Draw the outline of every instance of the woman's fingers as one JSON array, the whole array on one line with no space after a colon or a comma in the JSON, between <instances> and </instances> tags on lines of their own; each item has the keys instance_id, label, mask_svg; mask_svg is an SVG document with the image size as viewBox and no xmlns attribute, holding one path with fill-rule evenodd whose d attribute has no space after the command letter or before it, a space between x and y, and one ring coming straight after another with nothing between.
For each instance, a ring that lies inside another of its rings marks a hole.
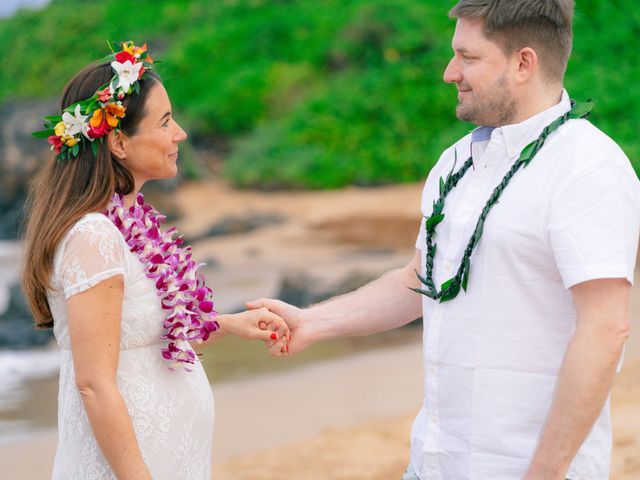
<instances>
[{"instance_id":1,"label":"woman's fingers","mask_svg":"<svg viewBox=\"0 0 640 480\"><path fill-rule=\"evenodd\" d=\"M270 354L274 356L288 356L288 341L287 337L281 337L280 339L272 342L270 346L268 344L268 349Z\"/></svg>"}]
</instances>

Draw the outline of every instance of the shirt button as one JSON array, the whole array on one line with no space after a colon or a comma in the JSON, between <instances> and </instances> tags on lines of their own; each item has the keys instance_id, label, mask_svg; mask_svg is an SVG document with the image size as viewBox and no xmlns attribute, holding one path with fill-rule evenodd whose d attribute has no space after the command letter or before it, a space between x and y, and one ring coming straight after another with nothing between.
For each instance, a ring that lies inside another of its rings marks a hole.
<instances>
[{"instance_id":1,"label":"shirt button","mask_svg":"<svg viewBox=\"0 0 640 480\"><path fill-rule=\"evenodd\" d=\"M438 420L436 416L435 415L431 415L430 417L430 421L434 424L437 424L438 422Z\"/></svg>"},{"instance_id":2,"label":"shirt button","mask_svg":"<svg viewBox=\"0 0 640 480\"><path fill-rule=\"evenodd\" d=\"M436 372L436 368L434 364L430 362L428 366L428 372L432 375L434 375Z\"/></svg>"}]
</instances>

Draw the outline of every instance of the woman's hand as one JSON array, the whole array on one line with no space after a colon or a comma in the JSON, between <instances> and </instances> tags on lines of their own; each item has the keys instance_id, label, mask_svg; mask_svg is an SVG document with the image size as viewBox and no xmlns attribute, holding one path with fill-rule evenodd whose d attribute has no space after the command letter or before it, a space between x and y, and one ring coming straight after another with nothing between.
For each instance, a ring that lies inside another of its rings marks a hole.
<instances>
[{"instance_id":1,"label":"woman's hand","mask_svg":"<svg viewBox=\"0 0 640 480\"><path fill-rule=\"evenodd\" d=\"M217 320L220 326L220 331L213 334L217 337L219 337L229 333L248 340L277 341L288 343L290 335L289 328L284 320L279 316L265 308L259 308L234 314L224 314L218 315Z\"/></svg>"}]
</instances>

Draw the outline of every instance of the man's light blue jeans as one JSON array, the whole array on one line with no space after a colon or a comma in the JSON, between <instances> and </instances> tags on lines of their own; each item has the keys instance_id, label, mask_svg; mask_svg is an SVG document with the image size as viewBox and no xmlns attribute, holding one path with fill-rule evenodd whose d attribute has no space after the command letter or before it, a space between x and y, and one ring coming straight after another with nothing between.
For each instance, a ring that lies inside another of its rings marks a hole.
<instances>
[{"instance_id":1,"label":"man's light blue jeans","mask_svg":"<svg viewBox=\"0 0 640 480\"><path fill-rule=\"evenodd\" d=\"M409 465L401 480L420 480L416 473L410 463Z\"/></svg>"}]
</instances>

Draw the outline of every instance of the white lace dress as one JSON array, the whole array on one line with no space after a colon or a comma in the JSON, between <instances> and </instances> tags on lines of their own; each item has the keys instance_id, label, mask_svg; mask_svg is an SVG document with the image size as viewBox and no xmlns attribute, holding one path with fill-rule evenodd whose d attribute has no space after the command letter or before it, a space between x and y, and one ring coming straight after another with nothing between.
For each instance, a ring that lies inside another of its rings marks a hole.
<instances>
[{"instance_id":1,"label":"white lace dress","mask_svg":"<svg viewBox=\"0 0 640 480\"><path fill-rule=\"evenodd\" d=\"M145 276L142 263L129 250L121 234L111 221L100 213L91 213L79 220L62 241L55 255L52 284L48 297L54 320L54 331L57 342L62 351L58 405L58 443L52 479L57 480L116 479L95 438L74 380L74 369L67 323L66 300L114 275L124 275L124 300L122 310L120 352L117 374L117 383L128 409L143 457L155 480L198 480L211 478L211 448L214 412L212 391L201 364L197 361L193 371L169 370L161 356L164 312L152 281Z\"/></svg>"}]
</instances>

